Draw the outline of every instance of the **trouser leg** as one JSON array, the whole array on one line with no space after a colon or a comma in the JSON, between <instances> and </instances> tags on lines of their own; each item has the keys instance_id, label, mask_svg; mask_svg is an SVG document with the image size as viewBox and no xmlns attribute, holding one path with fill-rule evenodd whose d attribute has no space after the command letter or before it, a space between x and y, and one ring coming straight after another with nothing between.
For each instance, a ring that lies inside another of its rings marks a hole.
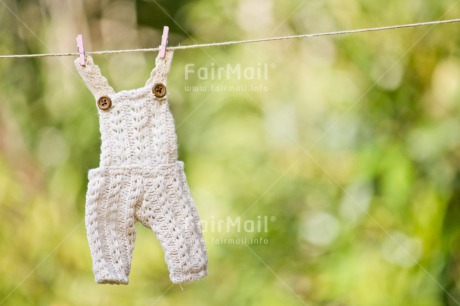
<instances>
[{"instance_id":1,"label":"trouser leg","mask_svg":"<svg viewBox=\"0 0 460 306\"><path fill-rule=\"evenodd\" d=\"M170 171L166 171L160 176L145 179L145 194L143 203L136 212L136 216L143 225L153 230L158 238L165 252L165 257L170 273L170 278L173 283L182 283L197 280L207 275L207 255L200 222L195 206L190 195L183 171L180 166Z\"/></svg>"},{"instance_id":2,"label":"trouser leg","mask_svg":"<svg viewBox=\"0 0 460 306\"><path fill-rule=\"evenodd\" d=\"M130 270L135 238L134 215L135 205L140 199L142 191L140 177L119 171L103 171L99 169L90 170L86 204L86 214L85 218L87 231L87 235L90 247L96 283L127 284Z\"/></svg>"}]
</instances>

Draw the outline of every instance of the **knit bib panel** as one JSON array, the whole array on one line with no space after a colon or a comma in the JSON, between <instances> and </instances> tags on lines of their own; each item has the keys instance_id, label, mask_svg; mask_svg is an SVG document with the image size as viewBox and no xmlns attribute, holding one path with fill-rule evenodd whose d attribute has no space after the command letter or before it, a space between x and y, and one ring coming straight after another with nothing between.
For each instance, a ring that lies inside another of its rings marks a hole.
<instances>
[{"instance_id":1,"label":"knit bib panel","mask_svg":"<svg viewBox=\"0 0 460 306\"><path fill-rule=\"evenodd\" d=\"M176 134L174 120L170 111L167 96L158 99L152 92L152 88L155 83L160 82L166 85L167 75L172 57L172 52L167 52L164 59L157 58L156 66L145 86L137 89L115 92L106 79L101 73L99 67L95 65L91 57L87 55L86 66L82 67L76 59L75 64L89 90L92 92L96 101L103 96L109 96L113 105L107 110L98 109L101 138L101 146L100 167L154 167L159 165L175 163L178 159Z\"/></svg>"},{"instance_id":2,"label":"knit bib panel","mask_svg":"<svg viewBox=\"0 0 460 306\"><path fill-rule=\"evenodd\" d=\"M142 88L137 90L123 91L110 96L113 106L107 111L99 110L101 141L101 156L100 167L117 166L129 167L138 166L142 167L173 163L177 161L177 139L173 119L166 99L157 99L149 88Z\"/></svg>"}]
</instances>

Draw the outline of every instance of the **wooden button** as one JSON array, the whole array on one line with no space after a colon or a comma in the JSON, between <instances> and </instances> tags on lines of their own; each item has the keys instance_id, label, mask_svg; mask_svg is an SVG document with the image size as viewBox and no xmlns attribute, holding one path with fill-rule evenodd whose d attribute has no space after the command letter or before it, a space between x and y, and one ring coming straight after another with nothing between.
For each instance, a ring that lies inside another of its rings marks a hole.
<instances>
[{"instance_id":1,"label":"wooden button","mask_svg":"<svg viewBox=\"0 0 460 306\"><path fill-rule=\"evenodd\" d=\"M161 98L165 96L166 94L166 86L164 84L160 83L155 83L152 89L152 91L156 97Z\"/></svg>"},{"instance_id":2,"label":"wooden button","mask_svg":"<svg viewBox=\"0 0 460 306\"><path fill-rule=\"evenodd\" d=\"M111 99L107 96L101 96L97 102L98 107L102 110L107 110L111 107L112 103Z\"/></svg>"}]
</instances>

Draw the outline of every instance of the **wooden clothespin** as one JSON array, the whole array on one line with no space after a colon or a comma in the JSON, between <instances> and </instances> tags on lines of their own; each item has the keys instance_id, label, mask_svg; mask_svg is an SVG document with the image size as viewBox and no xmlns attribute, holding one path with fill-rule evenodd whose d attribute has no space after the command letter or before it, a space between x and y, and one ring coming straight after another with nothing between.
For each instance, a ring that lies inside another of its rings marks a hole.
<instances>
[{"instance_id":1,"label":"wooden clothespin","mask_svg":"<svg viewBox=\"0 0 460 306\"><path fill-rule=\"evenodd\" d=\"M159 56L160 58L164 58L165 56L166 49L168 42L169 27L168 26L164 26L161 43L159 52Z\"/></svg>"},{"instance_id":2,"label":"wooden clothespin","mask_svg":"<svg viewBox=\"0 0 460 306\"><path fill-rule=\"evenodd\" d=\"M85 66L86 65L85 58L85 51L84 49L82 35L80 34L76 37L78 52L80 55L80 64L81 66Z\"/></svg>"}]
</instances>

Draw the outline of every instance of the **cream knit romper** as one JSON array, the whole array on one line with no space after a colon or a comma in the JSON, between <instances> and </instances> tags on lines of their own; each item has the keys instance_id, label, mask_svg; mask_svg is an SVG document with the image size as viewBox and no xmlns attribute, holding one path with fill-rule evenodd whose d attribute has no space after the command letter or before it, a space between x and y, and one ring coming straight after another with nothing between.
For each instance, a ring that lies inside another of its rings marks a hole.
<instances>
[{"instance_id":1,"label":"cream knit romper","mask_svg":"<svg viewBox=\"0 0 460 306\"><path fill-rule=\"evenodd\" d=\"M86 66L81 66L78 58L75 64L86 85L98 102L101 139L101 148L100 167L89 171L89 180L86 198L86 229L91 252L96 283L127 284L129 276L136 232L135 227L136 221L153 230L163 247L172 283L182 283L197 280L207 275L207 254L200 221L188 187L182 161L178 161L177 142L173 117L169 109L167 95L158 99L151 90L154 84L161 83L166 86L167 76L173 55L173 51L167 51L165 57L156 59L156 66L144 87L132 90L114 91L90 56L86 56ZM101 97L105 97L102 106L99 104Z\"/></svg>"}]
</instances>

